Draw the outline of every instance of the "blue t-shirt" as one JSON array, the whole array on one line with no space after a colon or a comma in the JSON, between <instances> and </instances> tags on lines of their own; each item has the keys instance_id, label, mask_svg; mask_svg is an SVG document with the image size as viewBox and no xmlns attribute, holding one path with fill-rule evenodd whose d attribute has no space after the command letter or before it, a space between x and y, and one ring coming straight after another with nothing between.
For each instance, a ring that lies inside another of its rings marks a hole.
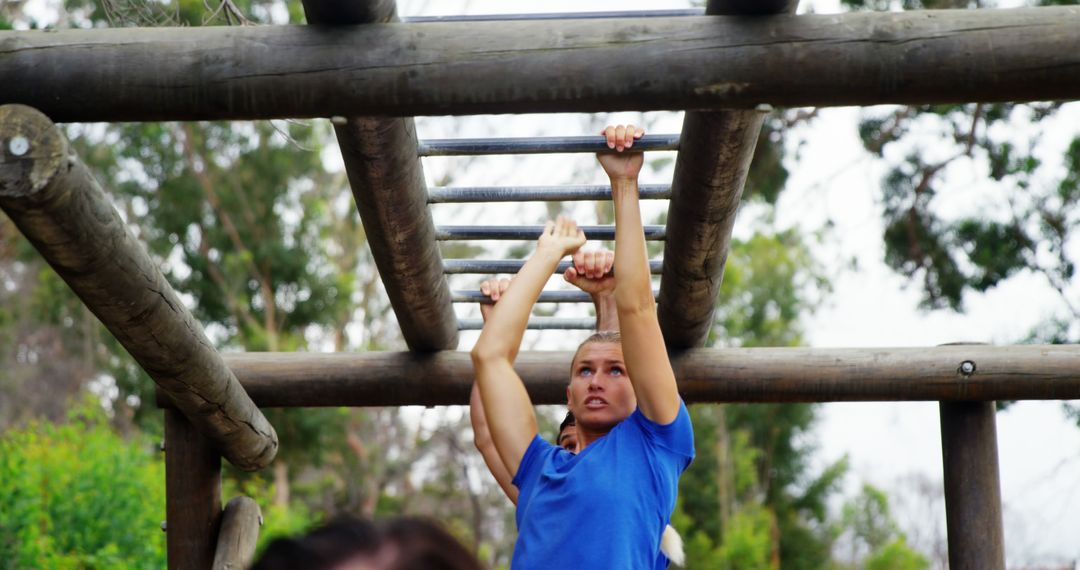
<instances>
[{"instance_id":1,"label":"blue t-shirt","mask_svg":"<svg viewBox=\"0 0 1080 570\"><path fill-rule=\"evenodd\" d=\"M678 479L694 457L693 430L685 404L680 401L678 416L670 425L655 424L638 410L576 456L536 436L526 450L512 483L520 489L516 517L519 534L511 563L512 570L598 568L618 570L648 570L665 567L667 562L659 550L660 538L676 503Z\"/></svg>"}]
</instances>

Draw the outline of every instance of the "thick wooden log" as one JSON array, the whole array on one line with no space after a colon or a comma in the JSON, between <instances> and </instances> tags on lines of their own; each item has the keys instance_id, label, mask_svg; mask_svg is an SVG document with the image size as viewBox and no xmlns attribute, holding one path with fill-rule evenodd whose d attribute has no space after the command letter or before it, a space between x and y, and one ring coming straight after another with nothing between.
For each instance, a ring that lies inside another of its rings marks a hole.
<instances>
[{"instance_id":1,"label":"thick wooden log","mask_svg":"<svg viewBox=\"0 0 1080 570\"><path fill-rule=\"evenodd\" d=\"M686 402L818 402L841 401L978 401L1038 399L1059 400L1080 398L1080 345L1022 345L1003 347L965 347L833 349L790 348L694 349L673 355L672 362ZM466 405L474 375L468 352L446 351L429 354L404 352L342 353L226 353L226 360L257 404L272 407L346 406ZM522 351L514 364L536 404L564 403L572 351Z\"/></svg>"},{"instance_id":2,"label":"thick wooden log","mask_svg":"<svg viewBox=\"0 0 1080 570\"><path fill-rule=\"evenodd\" d=\"M0 110L0 206L52 267L192 422L218 446L222 454L238 467L253 471L269 464L277 450L276 433L238 383L197 322L173 290L159 268L120 217L97 182L70 149L60 130L46 117L32 108L9 104Z\"/></svg>"},{"instance_id":3,"label":"thick wooden log","mask_svg":"<svg viewBox=\"0 0 1080 570\"><path fill-rule=\"evenodd\" d=\"M689 111L684 118L680 148L676 162L667 222L668 239L665 245L665 265L661 281L658 316L668 350L703 347L709 334L729 249L731 234L746 179L760 133L764 113L754 110L726 110L715 112ZM798 0L754 3L743 0L710 0L705 13L712 15L766 14L765 9L794 13Z\"/></svg>"},{"instance_id":4,"label":"thick wooden log","mask_svg":"<svg viewBox=\"0 0 1080 570\"><path fill-rule=\"evenodd\" d=\"M1080 99L1080 6L1058 6L1001 10L955 10L758 17L709 17L365 25L346 29L298 26L64 30L0 32L0 75L5 81L0 103L33 104L60 121L143 121L375 115L403 116L482 113L747 108L763 103L779 106L815 106Z\"/></svg>"},{"instance_id":5,"label":"thick wooden log","mask_svg":"<svg viewBox=\"0 0 1080 570\"><path fill-rule=\"evenodd\" d=\"M418 143L412 118L355 117L352 112L344 125L334 126L348 177L375 262L406 342L410 349L424 351L454 349L458 340L457 319L453 309L448 282L442 271L442 259L438 248L433 220L427 204L427 185L417 149ZM353 25L372 22L381 23L396 19L395 2L385 0L305 0L303 4L310 23L325 26Z\"/></svg>"},{"instance_id":6,"label":"thick wooden log","mask_svg":"<svg viewBox=\"0 0 1080 570\"><path fill-rule=\"evenodd\" d=\"M996 429L996 411L994 402L941 402L940 413L949 558L949 568L956 570L1005 570L1003 526Z\"/></svg>"},{"instance_id":7,"label":"thick wooden log","mask_svg":"<svg viewBox=\"0 0 1080 570\"><path fill-rule=\"evenodd\" d=\"M243 570L249 567L254 557L260 528L263 521L261 511L257 503L249 497L239 496L230 500L224 509L212 566L213 570Z\"/></svg>"},{"instance_id":8,"label":"thick wooden log","mask_svg":"<svg viewBox=\"0 0 1080 570\"><path fill-rule=\"evenodd\" d=\"M203 436L189 420L176 410L165 410L166 515L167 557L169 570L205 570L211 567L214 557L216 539L221 520L221 457L210 440Z\"/></svg>"}]
</instances>

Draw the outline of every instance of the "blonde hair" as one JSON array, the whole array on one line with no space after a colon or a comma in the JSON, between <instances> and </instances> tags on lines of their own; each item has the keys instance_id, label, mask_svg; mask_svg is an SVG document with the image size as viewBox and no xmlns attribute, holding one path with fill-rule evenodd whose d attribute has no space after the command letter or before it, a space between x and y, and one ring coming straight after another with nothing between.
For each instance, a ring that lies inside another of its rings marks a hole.
<instances>
[{"instance_id":1,"label":"blonde hair","mask_svg":"<svg viewBox=\"0 0 1080 570\"><path fill-rule=\"evenodd\" d=\"M571 361L571 374L574 365L582 350L586 345L591 344L598 343L617 344L621 345L621 335L619 331L598 331L587 338L579 345Z\"/></svg>"}]
</instances>

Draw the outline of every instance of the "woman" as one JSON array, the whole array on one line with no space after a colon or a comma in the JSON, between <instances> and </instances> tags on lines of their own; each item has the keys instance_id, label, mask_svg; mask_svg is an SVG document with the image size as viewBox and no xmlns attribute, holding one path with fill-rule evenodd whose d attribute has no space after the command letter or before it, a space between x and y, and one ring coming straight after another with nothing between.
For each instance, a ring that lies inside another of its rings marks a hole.
<instances>
[{"instance_id":1,"label":"woman","mask_svg":"<svg viewBox=\"0 0 1080 570\"><path fill-rule=\"evenodd\" d=\"M640 153L625 152L643 132L640 128L617 126L603 130L609 147L617 152L597 156L611 181L616 223L615 298L621 335L594 335L579 348L573 360L567 394L568 406L576 418L579 453L573 454L540 439L530 397L512 366L524 333L531 308L560 259L577 251L586 240L573 222L563 218L547 224L532 258L527 261L493 310L472 353L476 380L494 446L519 492L516 518L519 532L511 567L516 570L539 568L656 568L666 564L659 550L661 534L675 505L678 478L693 458L693 437L688 414L679 396L656 315L639 206L637 178L644 159Z\"/></svg>"}]
</instances>

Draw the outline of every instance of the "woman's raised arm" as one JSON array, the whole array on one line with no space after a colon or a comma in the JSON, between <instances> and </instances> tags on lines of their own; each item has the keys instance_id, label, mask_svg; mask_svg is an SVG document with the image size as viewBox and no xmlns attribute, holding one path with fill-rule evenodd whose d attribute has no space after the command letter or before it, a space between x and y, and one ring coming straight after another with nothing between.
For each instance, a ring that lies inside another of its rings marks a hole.
<instances>
[{"instance_id":1,"label":"woman's raised arm","mask_svg":"<svg viewBox=\"0 0 1080 570\"><path fill-rule=\"evenodd\" d=\"M512 475L516 473L522 457L537 433L537 425L530 398L520 378L512 367L525 331L532 308L545 284L563 257L574 252L584 244L585 236L573 221L561 217L555 222L548 222L538 242L536 252L524 265L492 311L471 354L477 383L490 432L496 449L506 468Z\"/></svg>"},{"instance_id":2,"label":"woman's raised arm","mask_svg":"<svg viewBox=\"0 0 1080 570\"><path fill-rule=\"evenodd\" d=\"M622 339L623 357L641 412L654 423L667 424L675 420L679 410L678 389L657 318L639 204L638 175L643 162L643 152L628 152L634 140L645 133L642 129L629 126L606 127L603 132L609 147L619 152L598 154L598 159L611 181L616 223L615 272L615 296Z\"/></svg>"}]
</instances>

